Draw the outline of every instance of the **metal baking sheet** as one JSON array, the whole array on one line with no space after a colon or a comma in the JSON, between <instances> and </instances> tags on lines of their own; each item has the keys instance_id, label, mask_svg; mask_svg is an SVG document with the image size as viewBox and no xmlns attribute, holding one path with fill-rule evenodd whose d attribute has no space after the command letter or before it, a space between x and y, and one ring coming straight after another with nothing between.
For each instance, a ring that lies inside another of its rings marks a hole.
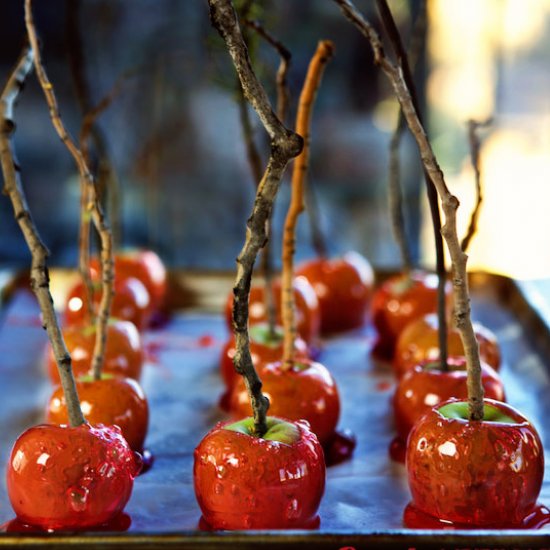
<instances>
[{"instance_id":1,"label":"metal baking sheet","mask_svg":"<svg viewBox=\"0 0 550 550\"><path fill-rule=\"evenodd\" d=\"M538 531L427 531L405 529L402 524L402 512L409 499L404 467L389 460L387 449L394 434L390 399L394 384L392 371L372 362L369 355L374 339L373 329L368 325L363 329L326 340L319 359L331 370L339 385L343 404L340 427L351 429L357 436L358 444L352 461L328 468L326 492L320 509L321 525L318 531L272 531L240 533L203 533L197 529L200 511L195 501L192 482L193 450L204 434L224 415L216 405L223 387L217 368L220 350L228 334L222 314L178 309L164 329L144 333L144 342L151 353L141 382L150 401L151 423L146 445L155 455L154 467L136 480L133 495L126 509L132 520L128 532L108 534L102 533L39 535L0 534L0 543L65 544L149 547L186 544L186 548L200 547L257 548L260 543L266 547L357 548L450 548L472 546L487 548L518 547L550 547L550 529ZM534 324L526 318L534 313L522 300L518 287L507 279L485 275L472 277L473 317L495 331L502 347L504 363L501 371L510 403L523 411L537 427L547 450L550 446L550 397L549 360L544 359L542 343L550 338L544 323ZM0 400L3 410L0 416L0 471L4 471L11 445L21 431L43 420L43 408L52 389L41 364L46 340L34 298L28 291L13 292L0 314ZM0 478L0 524L13 518L2 474ZM545 480L540 498L541 503L550 504L550 460L546 460Z\"/></svg>"}]
</instances>

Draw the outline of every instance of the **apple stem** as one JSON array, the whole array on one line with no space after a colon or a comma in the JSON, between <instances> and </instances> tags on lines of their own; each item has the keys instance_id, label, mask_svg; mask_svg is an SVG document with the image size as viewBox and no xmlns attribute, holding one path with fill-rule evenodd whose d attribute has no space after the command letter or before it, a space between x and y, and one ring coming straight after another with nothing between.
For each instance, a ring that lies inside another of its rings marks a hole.
<instances>
[{"instance_id":1,"label":"apple stem","mask_svg":"<svg viewBox=\"0 0 550 550\"><path fill-rule=\"evenodd\" d=\"M439 358L442 371L448 371L447 333L446 298L445 290L447 275L445 265L445 261L438 196L433 179L428 170L424 169L425 180L428 200L431 214L436 254L436 270L438 278L437 306ZM384 28L387 32L390 43L398 60L403 79L406 84L416 113L420 121L422 120L418 97L407 54L405 50L398 30L386 0L377 0L377 6Z\"/></svg>"},{"instance_id":2,"label":"apple stem","mask_svg":"<svg viewBox=\"0 0 550 550\"><path fill-rule=\"evenodd\" d=\"M476 199L473 211L472 211L467 232L462 240L461 245L462 250L466 252L477 229L477 224L481 205L483 198L481 184L480 156L481 142L478 133L479 129L489 127L492 123L492 119L490 118L484 121L478 121L471 119L467 121L471 161L474 170L475 178Z\"/></svg>"},{"instance_id":3,"label":"apple stem","mask_svg":"<svg viewBox=\"0 0 550 550\"><path fill-rule=\"evenodd\" d=\"M413 267L412 254L407 241L403 209L403 195L400 180L401 175L399 150L402 137L406 128L406 122L400 107L398 117L398 121L389 143L389 165L388 178L389 194L388 199L393 235L400 251L402 267L405 275L409 275ZM414 22L409 46L411 71L414 72L424 46L425 39L427 14L425 1L421 1L418 14Z\"/></svg>"},{"instance_id":4,"label":"apple stem","mask_svg":"<svg viewBox=\"0 0 550 550\"><path fill-rule=\"evenodd\" d=\"M290 368L294 362L295 344L297 333L295 315L295 308L293 288L294 271L293 264L296 238L295 234L297 221L300 214L304 209L304 192L305 180L308 168L310 149L310 130L313 106L326 65L333 55L334 47L332 42L324 40L318 42L317 48L310 62L300 97L296 120L296 132L304 138L304 146L301 153L295 160L293 168L291 186L291 199L284 226L284 232L282 258L281 314L284 332L283 351L283 368Z\"/></svg>"},{"instance_id":5,"label":"apple stem","mask_svg":"<svg viewBox=\"0 0 550 550\"><path fill-rule=\"evenodd\" d=\"M12 137L16 127L13 117L15 105L26 78L33 66L33 49L26 46L9 77L0 97L0 106L2 118L2 128L0 132L0 157L4 181L4 191L9 197L13 207L16 221L19 225L32 256L31 267L30 285L38 301L42 315L43 327L47 332L56 360L62 386L67 404L70 426L78 426L86 422L81 409L72 370L71 358L65 345L56 314L49 286L49 275L47 265L48 250L42 241L32 218L26 199L20 176L20 167L16 160Z\"/></svg>"},{"instance_id":6,"label":"apple stem","mask_svg":"<svg viewBox=\"0 0 550 550\"><path fill-rule=\"evenodd\" d=\"M41 59L41 55L32 14L31 0L25 0L25 20L28 36L33 52L34 63L36 74L48 105L52 124L61 140L75 161L78 169L82 187L87 187L89 200L88 211L101 240L102 292L102 296L96 321L96 338L91 368L95 379L100 378L107 338L107 326L113 294L114 267L112 243L112 236L101 207L94 179L88 168L85 158L68 133L61 119L53 87L48 77Z\"/></svg>"},{"instance_id":7,"label":"apple stem","mask_svg":"<svg viewBox=\"0 0 550 550\"><path fill-rule=\"evenodd\" d=\"M441 201L446 220L441 232L446 241L452 263L455 309L454 313L456 325L460 333L467 363L467 379L470 420L483 420L483 387L481 383L481 367L478 347L470 315L470 304L466 266L467 266L467 255L461 250L456 221L456 212L459 205L458 199L450 193L420 119L408 85L404 75L403 66L394 65L385 55L381 40L372 25L363 17L349 0L334 0L344 14L368 40L374 52L375 63L380 66L390 81L403 112L410 130L417 144L424 167L434 185Z\"/></svg>"},{"instance_id":8,"label":"apple stem","mask_svg":"<svg viewBox=\"0 0 550 550\"><path fill-rule=\"evenodd\" d=\"M262 385L251 359L248 328L248 312L250 288L254 264L259 251L266 241L266 222L270 216L274 201L288 162L300 153L303 145L302 138L285 127L273 111L266 92L254 73L236 14L231 0L209 0L211 24L219 33L225 43L238 75L245 96L258 115L271 141L270 157L264 174L259 184L252 212L248 220L245 243L237 259L237 274L234 287L233 325L236 343L236 350L234 361L236 372L243 376L251 402L254 418L254 436L261 437L267 429L266 416L270 401L261 392Z\"/></svg>"}]
</instances>

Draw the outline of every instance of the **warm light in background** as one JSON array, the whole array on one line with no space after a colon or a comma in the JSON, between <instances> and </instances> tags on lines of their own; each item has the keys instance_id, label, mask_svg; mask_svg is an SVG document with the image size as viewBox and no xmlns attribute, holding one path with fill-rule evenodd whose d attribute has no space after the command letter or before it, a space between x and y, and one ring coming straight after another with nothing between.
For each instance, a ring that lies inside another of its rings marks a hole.
<instances>
[{"instance_id":1,"label":"warm light in background","mask_svg":"<svg viewBox=\"0 0 550 550\"><path fill-rule=\"evenodd\" d=\"M430 22L429 53L433 66L427 85L428 100L437 134L434 139L434 145L451 191L460 198L459 225L464 235L469 220L474 198L474 176L467 150L467 119L474 118L481 120L493 115L496 124L484 142L482 153L482 171L484 202L480 216L478 230L469 250L469 268L500 273L517 278L537 278L550 277L550 111L547 96L550 89L550 50L539 43L545 39L550 21L550 0L435 0L430 3ZM422 240L426 260L433 262L432 237L427 206L424 205ZM457 151L465 155L456 159Z\"/></svg>"}]
</instances>

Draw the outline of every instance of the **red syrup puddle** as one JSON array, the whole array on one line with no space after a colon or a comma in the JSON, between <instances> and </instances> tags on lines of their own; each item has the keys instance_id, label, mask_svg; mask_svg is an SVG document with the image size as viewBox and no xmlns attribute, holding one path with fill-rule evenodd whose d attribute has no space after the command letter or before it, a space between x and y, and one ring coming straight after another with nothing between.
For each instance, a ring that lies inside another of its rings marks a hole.
<instances>
[{"instance_id":1,"label":"red syrup puddle","mask_svg":"<svg viewBox=\"0 0 550 550\"><path fill-rule=\"evenodd\" d=\"M401 437L397 436L391 441L388 451L391 459L395 461L403 464L405 463L406 451L407 448L406 443Z\"/></svg>"},{"instance_id":2,"label":"red syrup puddle","mask_svg":"<svg viewBox=\"0 0 550 550\"><path fill-rule=\"evenodd\" d=\"M230 407L231 391L227 390L225 390L219 399L218 406L225 412L229 413L230 411Z\"/></svg>"},{"instance_id":3,"label":"red syrup puddle","mask_svg":"<svg viewBox=\"0 0 550 550\"><path fill-rule=\"evenodd\" d=\"M347 429L336 431L330 441L325 444L323 448L325 457L325 462L327 467L336 465L351 459L357 443L355 434Z\"/></svg>"},{"instance_id":4,"label":"red syrup puddle","mask_svg":"<svg viewBox=\"0 0 550 550\"><path fill-rule=\"evenodd\" d=\"M388 381L381 381L376 384L376 390L380 392L385 392L389 390L393 387L393 383Z\"/></svg>"},{"instance_id":5,"label":"red syrup puddle","mask_svg":"<svg viewBox=\"0 0 550 550\"><path fill-rule=\"evenodd\" d=\"M140 452L135 452L135 454L139 456L139 459L141 463L141 468L139 472L138 477L144 474L150 470L154 464L155 458L154 454L148 449L144 449Z\"/></svg>"},{"instance_id":6,"label":"red syrup puddle","mask_svg":"<svg viewBox=\"0 0 550 550\"><path fill-rule=\"evenodd\" d=\"M293 524L292 527L287 527L273 528L269 527L269 529L294 529L311 530L315 530L319 529L321 521L319 514L310 520L299 526ZM218 531L224 529L218 529L214 528L206 521L201 514L197 527L198 530L205 532L209 532ZM247 530L243 526L243 530ZM262 528L256 528L259 529L264 529Z\"/></svg>"},{"instance_id":7,"label":"red syrup puddle","mask_svg":"<svg viewBox=\"0 0 550 550\"><path fill-rule=\"evenodd\" d=\"M76 532L80 531L87 532L124 532L128 530L132 523L131 518L127 513L122 512L108 522L95 526L89 526L81 529L73 527L65 529L46 529L24 523L17 518L15 518L5 523L0 526L0 532L5 533L33 533L40 534L66 532Z\"/></svg>"},{"instance_id":8,"label":"red syrup puddle","mask_svg":"<svg viewBox=\"0 0 550 550\"><path fill-rule=\"evenodd\" d=\"M205 334L197 338L185 337L180 337L179 339L161 338L156 338L145 343L144 347L147 360L155 364L160 364L159 354L163 351L170 349L183 350L188 350L209 348L217 344L217 340L213 335Z\"/></svg>"},{"instance_id":9,"label":"red syrup puddle","mask_svg":"<svg viewBox=\"0 0 550 550\"><path fill-rule=\"evenodd\" d=\"M407 528L418 529L441 529L446 530L469 529L520 529L524 530L531 529L540 529L550 523L550 511L546 506L538 504L534 508L523 520L520 524L514 525L507 524L491 525L478 525L459 523L440 519L430 515L420 510L411 502L405 509L403 517L404 524Z\"/></svg>"},{"instance_id":10,"label":"red syrup puddle","mask_svg":"<svg viewBox=\"0 0 550 550\"><path fill-rule=\"evenodd\" d=\"M31 315L27 316L21 315L15 315L11 314L8 319L8 323L13 326L34 327L38 327L42 328L43 324L42 320L40 316Z\"/></svg>"}]
</instances>

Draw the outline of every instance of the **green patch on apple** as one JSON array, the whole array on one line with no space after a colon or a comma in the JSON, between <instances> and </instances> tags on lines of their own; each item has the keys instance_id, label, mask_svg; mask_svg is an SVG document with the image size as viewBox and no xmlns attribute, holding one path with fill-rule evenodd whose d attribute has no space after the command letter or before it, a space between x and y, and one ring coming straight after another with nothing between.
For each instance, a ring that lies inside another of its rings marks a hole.
<instances>
[{"instance_id":1,"label":"green patch on apple","mask_svg":"<svg viewBox=\"0 0 550 550\"><path fill-rule=\"evenodd\" d=\"M284 339L283 327L275 326L273 332L266 323L259 323L250 327L249 332L251 340L269 348L278 348Z\"/></svg>"},{"instance_id":2,"label":"green patch on apple","mask_svg":"<svg viewBox=\"0 0 550 550\"><path fill-rule=\"evenodd\" d=\"M268 416L266 419L267 429L266 433L261 438L269 441L276 441L284 444L291 445L300 440L300 432L298 427L293 423L277 418ZM227 430L236 432L251 436L253 436L254 426L254 420L251 416L231 424L227 424L223 428Z\"/></svg>"},{"instance_id":3,"label":"green patch on apple","mask_svg":"<svg viewBox=\"0 0 550 550\"><path fill-rule=\"evenodd\" d=\"M468 402L464 401L455 401L457 402L448 403L438 408L438 412L444 417L450 419L469 420L469 409ZM489 422L511 424L518 424L515 420L503 412L498 408L492 405L486 403L484 406L484 415L483 422Z\"/></svg>"}]
</instances>

